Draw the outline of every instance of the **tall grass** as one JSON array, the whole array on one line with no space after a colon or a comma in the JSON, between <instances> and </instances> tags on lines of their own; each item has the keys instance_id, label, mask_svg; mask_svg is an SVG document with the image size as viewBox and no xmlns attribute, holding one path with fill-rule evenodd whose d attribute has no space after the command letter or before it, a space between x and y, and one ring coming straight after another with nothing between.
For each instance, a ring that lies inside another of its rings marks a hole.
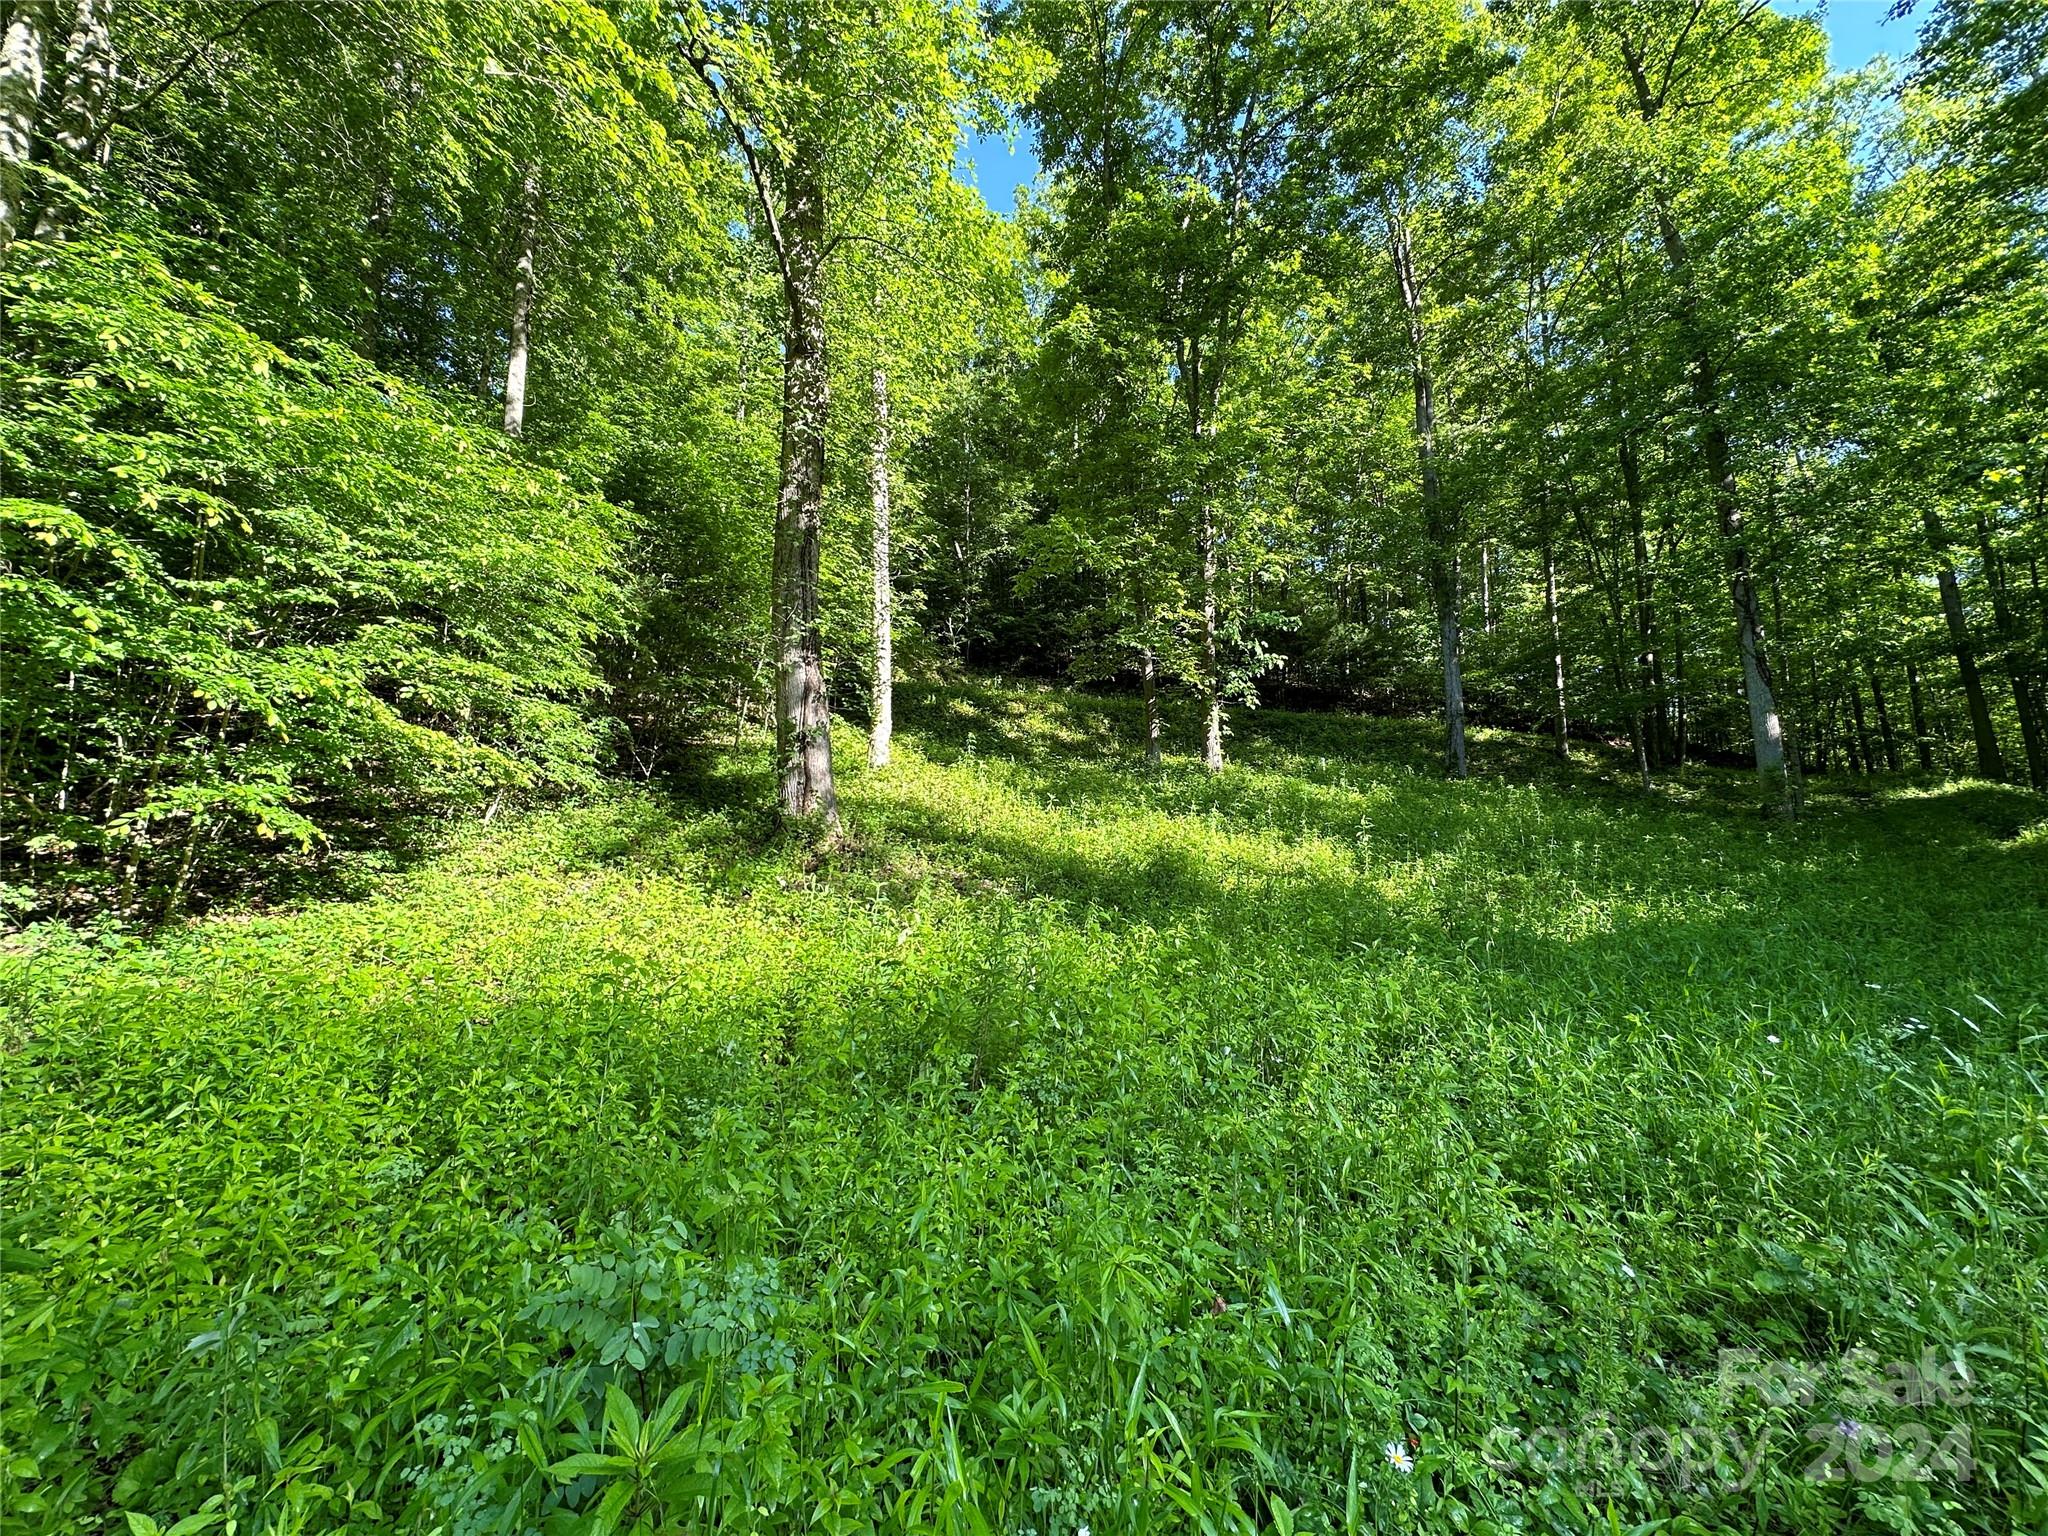
<instances>
[{"instance_id":1,"label":"tall grass","mask_svg":"<svg viewBox=\"0 0 2048 1536\"><path fill-rule=\"evenodd\" d=\"M1502 773L1458 786L1433 777L1422 727L1269 713L1244 720L1226 773L1135 765L1122 706L1051 691L966 686L914 693L895 769L843 772L852 839L824 849L772 837L751 756L711 763L686 797L632 796L485 830L369 900L199 925L155 942L38 930L5 957L3 1507L15 1529L713 1531L2015 1531L2048 1521L2048 1049L2048 843L2039 800L1978 784L1821 797L1796 827L1746 814L1740 782L1704 775L1644 800L1601 758L1565 769L1511 736L1481 742ZM1723 1391L1723 1349L1786 1360L1935 1361L1968 1391L1859 1417L1842 1478L1806 1476L1851 1406L1837 1381L1787 1402ZM1602 1430L1681 1432L1679 1456L1582 1457ZM1908 1419L1970 1462L1909 1457Z\"/></svg>"}]
</instances>

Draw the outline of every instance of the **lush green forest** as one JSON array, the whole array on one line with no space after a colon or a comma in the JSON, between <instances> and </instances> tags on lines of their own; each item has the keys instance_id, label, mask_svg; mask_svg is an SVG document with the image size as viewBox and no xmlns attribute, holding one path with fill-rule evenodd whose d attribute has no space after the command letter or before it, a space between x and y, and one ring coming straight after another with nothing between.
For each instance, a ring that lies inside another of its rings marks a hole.
<instances>
[{"instance_id":1,"label":"lush green forest","mask_svg":"<svg viewBox=\"0 0 2048 1536\"><path fill-rule=\"evenodd\" d=\"M1822 17L1742 0L0 0L0 1528L52 1532L1120 1532L1993 1533L2048 1527L2048 2L1901 0L1910 57L1831 71ZM1007 208L983 200L967 161L1007 141L1043 168Z\"/></svg>"}]
</instances>

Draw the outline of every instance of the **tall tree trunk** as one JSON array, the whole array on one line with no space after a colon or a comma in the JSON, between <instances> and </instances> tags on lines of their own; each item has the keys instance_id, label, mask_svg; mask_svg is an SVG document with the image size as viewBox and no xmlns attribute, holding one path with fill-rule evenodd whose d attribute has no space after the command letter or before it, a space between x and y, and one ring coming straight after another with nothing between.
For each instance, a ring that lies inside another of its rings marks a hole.
<instances>
[{"instance_id":1,"label":"tall tree trunk","mask_svg":"<svg viewBox=\"0 0 2048 1536\"><path fill-rule=\"evenodd\" d=\"M27 194L27 169L32 156L45 76L53 0L17 0L0 46L0 261L4 258L24 219Z\"/></svg>"},{"instance_id":2,"label":"tall tree trunk","mask_svg":"<svg viewBox=\"0 0 2048 1536\"><path fill-rule=\"evenodd\" d=\"M1200 550L1203 578L1202 611L1204 657L1204 684L1206 699L1204 746L1204 766L1211 772L1219 771L1224 765L1218 641L1218 590L1219 564L1213 512L1205 493L1200 522Z\"/></svg>"},{"instance_id":3,"label":"tall tree trunk","mask_svg":"<svg viewBox=\"0 0 2048 1536\"><path fill-rule=\"evenodd\" d=\"M1757 770L1784 812L1796 810L1793 786L1786 768L1782 720L1768 664L1760 612L1744 530L1744 517L1728 434L1721 415L1719 369L1710 351L1702 344L1694 351L1689 368L1693 409L1701 427L1707 472L1727 561L1728 579ZM1694 288L1687 246L1666 191L1659 187L1652 193L1659 235L1670 272L1680 285L1682 331L1696 332L1698 297ZM1664 109L1664 96L1652 92L1639 49L1625 33L1617 39L1643 121L1652 123Z\"/></svg>"},{"instance_id":4,"label":"tall tree trunk","mask_svg":"<svg viewBox=\"0 0 2048 1536\"><path fill-rule=\"evenodd\" d=\"M2001 666L2008 679L2020 727L2030 785L2037 789L2048 789L2048 743L2044 743L2042 722L2038 713L2030 672L2023 651L2023 641L2007 600L2003 562L1992 540L1986 511L1980 499L1975 512L1975 530L1987 589L1991 597L1995 630L1999 643Z\"/></svg>"},{"instance_id":5,"label":"tall tree trunk","mask_svg":"<svg viewBox=\"0 0 2048 1536\"><path fill-rule=\"evenodd\" d=\"M1647 762L1661 767L1669 755L1663 741L1663 705L1656 653L1656 626L1639 457L1632 434L1624 432L1619 443L1619 455L1625 498L1630 518L1632 583L1637 652L1639 739L1643 756Z\"/></svg>"},{"instance_id":6,"label":"tall tree trunk","mask_svg":"<svg viewBox=\"0 0 2048 1536\"><path fill-rule=\"evenodd\" d=\"M539 221L539 184L536 172L528 171L521 182L518 245L509 328L509 351L505 377L503 430L514 438L521 435L526 412L528 367L532 305L535 291L536 255Z\"/></svg>"},{"instance_id":7,"label":"tall tree trunk","mask_svg":"<svg viewBox=\"0 0 2048 1536\"><path fill-rule=\"evenodd\" d=\"M1977 664L1974 643L1950 556L1947 530L1932 500L1922 500L1923 524L1934 556L1941 603L1972 726L1978 776L1998 781L2004 777L2004 765Z\"/></svg>"},{"instance_id":8,"label":"tall tree trunk","mask_svg":"<svg viewBox=\"0 0 2048 1536\"><path fill-rule=\"evenodd\" d=\"M891 560L890 414L886 372L879 365L872 372L873 435L868 469L872 516L871 562L873 589L874 663L869 758L872 768L890 765L893 728L893 584Z\"/></svg>"},{"instance_id":9,"label":"tall tree trunk","mask_svg":"<svg viewBox=\"0 0 2048 1536\"><path fill-rule=\"evenodd\" d=\"M774 531L771 576L771 622L775 675L778 806L786 821L820 820L836 829L838 813L830 756L830 717L822 665L819 578L829 399L825 320L823 167L817 146L800 144L789 168L782 231L786 317L780 477Z\"/></svg>"},{"instance_id":10,"label":"tall tree trunk","mask_svg":"<svg viewBox=\"0 0 2048 1536\"><path fill-rule=\"evenodd\" d=\"M1569 732L1567 712L1566 678L1554 552L1551 542L1546 538L1544 549L1545 611L1550 633L1553 680L1553 740L1555 753L1562 759L1569 760Z\"/></svg>"},{"instance_id":11,"label":"tall tree trunk","mask_svg":"<svg viewBox=\"0 0 2048 1536\"><path fill-rule=\"evenodd\" d=\"M1415 431L1425 532L1430 545L1429 575L1437 616L1447 724L1446 765L1451 778L1464 779L1468 773L1465 708L1461 671L1461 624L1459 610L1459 578L1454 540L1443 500L1435 449L1434 380L1428 361L1424 299L1407 228L1389 209L1386 219L1390 251L1409 328Z\"/></svg>"},{"instance_id":12,"label":"tall tree trunk","mask_svg":"<svg viewBox=\"0 0 2048 1536\"><path fill-rule=\"evenodd\" d=\"M1214 773L1223 767L1222 718L1218 638L1219 608L1218 593L1219 567L1216 526L1206 458L1206 439L1212 424L1204 416L1205 391L1209 388L1200 339L1189 339L1176 347L1185 390L1190 442L1198 456L1196 491L1198 505L1196 531L1202 577L1201 610L1205 715L1203 759L1205 768Z\"/></svg>"},{"instance_id":13,"label":"tall tree trunk","mask_svg":"<svg viewBox=\"0 0 2048 1536\"><path fill-rule=\"evenodd\" d=\"M87 185L109 154L108 121L119 75L111 28L112 0L79 0L63 63L63 84L52 136L52 166L72 184L53 184L45 196L35 229L35 238L54 241L67 238Z\"/></svg>"},{"instance_id":14,"label":"tall tree trunk","mask_svg":"<svg viewBox=\"0 0 2048 1536\"><path fill-rule=\"evenodd\" d=\"M1686 763L1689 748L1685 672L1686 651L1685 646L1684 615L1682 606L1674 599L1671 626L1674 668L1673 689L1673 741L1674 767L1682 770Z\"/></svg>"},{"instance_id":15,"label":"tall tree trunk","mask_svg":"<svg viewBox=\"0 0 2048 1536\"><path fill-rule=\"evenodd\" d=\"M1153 648L1148 644L1140 648L1140 670L1146 732L1146 759L1148 766L1157 767L1161 760L1161 724L1157 694L1156 660Z\"/></svg>"},{"instance_id":16,"label":"tall tree trunk","mask_svg":"<svg viewBox=\"0 0 2048 1536\"><path fill-rule=\"evenodd\" d=\"M1881 741L1887 772L1899 772L1900 760L1896 737L1877 667L1873 661L1866 664L1866 673L1878 722Z\"/></svg>"},{"instance_id":17,"label":"tall tree trunk","mask_svg":"<svg viewBox=\"0 0 2048 1536\"><path fill-rule=\"evenodd\" d=\"M1875 770L1875 759L1868 727L1861 686L1852 667L1848 677L1855 732L1855 739L1860 773L1869 774Z\"/></svg>"},{"instance_id":18,"label":"tall tree trunk","mask_svg":"<svg viewBox=\"0 0 2048 1536\"><path fill-rule=\"evenodd\" d=\"M1919 766L1923 772L1931 772L1934 767L1932 740L1926 715L1918 667L1915 661L1906 662L1911 720Z\"/></svg>"}]
</instances>

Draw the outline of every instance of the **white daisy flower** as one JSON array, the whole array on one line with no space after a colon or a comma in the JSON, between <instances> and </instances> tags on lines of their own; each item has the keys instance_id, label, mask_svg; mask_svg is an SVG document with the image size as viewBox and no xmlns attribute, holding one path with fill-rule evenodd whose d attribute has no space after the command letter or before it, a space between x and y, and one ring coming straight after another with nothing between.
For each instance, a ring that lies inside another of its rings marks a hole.
<instances>
[{"instance_id":1,"label":"white daisy flower","mask_svg":"<svg viewBox=\"0 0 2048 1536\"><path fill-rule=\"evenodd\" d=\"M1384 1447L1386 1458L1390 1466L1404 1474L1412 1474L1414 1467L1414 1460L1407 1447L1398 1441L1388 1441Z\"/></svg>"}]
</instances>

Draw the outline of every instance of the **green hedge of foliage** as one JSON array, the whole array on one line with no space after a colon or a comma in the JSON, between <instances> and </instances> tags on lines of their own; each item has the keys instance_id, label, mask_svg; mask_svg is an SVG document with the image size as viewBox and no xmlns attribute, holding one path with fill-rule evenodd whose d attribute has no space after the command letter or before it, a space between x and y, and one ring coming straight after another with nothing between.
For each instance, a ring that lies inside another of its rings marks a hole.
<instances>
[{"instance_id":1,"label":"green hedge of foliage","mask_svg":"<svg viewBox=\"0 0 2048 1536\"><path fill-rule=\"evenodd\" d=\"M591 653L626 616L616 565L626 515L523 460L463 402L387 375L331 342L274 347L203 287L173 275L158 244L132 235L19 252L0 288L7 318L0 353L0 629L0 790L27 857L0 896L15 909L48 897L174 911L211 875L273 854L278 841L304 850L365 824L526 788L587 784L604 744L605 726L584 706L600 685Z\"/></svg>"}]
</instances>

